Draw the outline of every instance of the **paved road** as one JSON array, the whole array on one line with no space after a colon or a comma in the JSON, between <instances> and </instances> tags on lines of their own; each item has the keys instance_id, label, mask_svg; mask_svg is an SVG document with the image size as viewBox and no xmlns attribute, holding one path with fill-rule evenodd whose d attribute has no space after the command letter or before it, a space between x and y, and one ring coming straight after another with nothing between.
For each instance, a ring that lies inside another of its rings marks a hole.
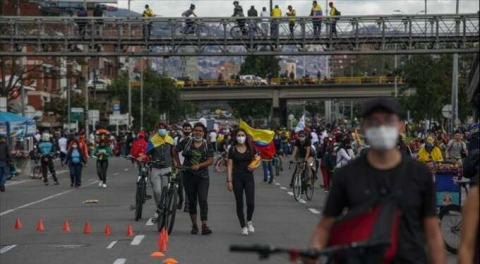
<instances>
[{"instance_id":1,"label":"paved road","mask_svg":"<svg viewBox=\"0 0 480 264\"><path fill-rule=\"evenodd\" d=\"M79 189L71 189L67 172L60 173L60 186L44 186L40 180L29 180L24 177L8 183L6 193L1 193L0 206L0 263L33 263L37 264L54 263L159 263L163 261L149 256L157 247L158 232L148 219L153 215L154 209L152 200L147 202L145 218L138 222L133 221L133 212L129 209L134 200L136 170L125 160L118 158L112 158L108 173L107 189L99 188L93 161L90 162L84 172L83 187ZM290 171L286 170L277 179L277 183L272 185L263 183L261 170L256 171L256 206L254 216L255 234L246 237L240 236L240 229L235 211L234 195L226 190L226 175L212 173L209 198L209 211L210 225L213 231L212 236L191 235L189 215L178 211L174 231L171 236L167 256L174 258L180 263L210 264L215 263L259 263L256 255L235 254L228 252L229 244L271 243L281 246L307 247L311 232L317 223L326 195L317 188L313 200L303 203L295 202L288 187ZM261 263L288 263L285 256L276 256ZM93 233L87 235L83 234L84 221L89 221ZM45 231L41 233L34 230L39 219L43 219ZM71 233L62 233L62 225L65 220L70 221ZM13 230L16 217L22 220L23 230ZM112 235L107 236L102 233L106 222L111 225ZM129 237L125 235L128 224L132 224L135 237ZM82 203L90 199L99 199L98 203ZM456 263L452 257L450 263ZM66 169L58 168L60 172Z\"/></svg>"}]
</instances>

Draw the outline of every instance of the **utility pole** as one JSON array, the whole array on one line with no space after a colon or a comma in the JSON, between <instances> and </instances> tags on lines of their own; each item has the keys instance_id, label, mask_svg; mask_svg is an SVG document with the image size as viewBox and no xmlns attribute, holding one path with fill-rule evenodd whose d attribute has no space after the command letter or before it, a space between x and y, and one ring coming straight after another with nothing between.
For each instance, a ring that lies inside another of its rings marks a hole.
<instances>
[{"instance_id":1,"label":"utility pole","mask_svg":"<svg viewBox=\"0 0 480 264\"><path fill-rule=\"evenodd\" d=\"M397 77L397 73L395 72L394 83L395 97L396 99L398 95L398 91L397 82L398 82ZM394 59L394 69L396 72L398 63L398 58L397 54L395 54ZM397 49L397 45L395 43L395 50Z\"/></svg>"},{"instance_id":2,"label":"utility pole","mask_svg":"<svg viewBox=\"0 0 480 264\"><path fill-rule=\"evenodd\" d=\"M451 135L453 135L455 129L456 121L458 118L458 53L454 53L453 56L453 60L452 81L452 100L451 105L452 103L451 125ZM456 37L459 33L459 21L456 21L455 30ZM456 0L456 13L458 16L459 12L459 0Z\"/></svg>"},{"instance_id":3,"label":"utility pole","mask_svg":"<svg viewBox=\"0 0 480 264\"><path fill-rule=\"evenodd\" d=\"M128 129L130 129L132 124L131 120L132 112L132 108L131 91L132 87L131 86L132 65L132 58L128 58L128 97Z\"/></svg>"},{"instance_id":4,"label":"utility pole","mask_svg":"<svg viewBox=\"0 0 480 264\"><path fill-rule=\"evenodd\" d=\"M141 124L140 126L142 131L144 129L143 125L144 117L144 92L143 94L144 90L144 70L143 66L144 58L142 58L141 73L140 87L141 91L140 89L141 96L140 94L141 104ZM148 62L148 58L147 61ZM146 64L148 65L148 63Z\"/></svg>"},{"instance_id":5,"label":"utility pole","mask_svg":"<svg viewBox=\"0 0 480 264\"><path fill-rule=\"evenodd\" d=\"M130 9L130 4L131 0L128 0L128 9L130 12L131 7Z\"/></svg>"},{"instance_id":6,"label":"utility pole","mask_svg":"<svg viewBox=\"0 0 480 264\"><path fill-rule=\"evenodd\" d=\"M272 15L273 7L273 0L270 0L269 3L270 11L270 15Z\"/></svg>"},{"instance_id":7,"label":"utility pole","mask_svg":"<svg viewBox=\"0 0 480 264\"><path fill-rule=\"evenodd\" d=\"M66 71L67 87L66 85L67 93L67 99L68 115L67 120L68 126L68 130L70 133L71 126L70 128L71 120L71 95L70 86L70 82L68 74L68 57L66 57Z\"/></svg>"}]
</instances>

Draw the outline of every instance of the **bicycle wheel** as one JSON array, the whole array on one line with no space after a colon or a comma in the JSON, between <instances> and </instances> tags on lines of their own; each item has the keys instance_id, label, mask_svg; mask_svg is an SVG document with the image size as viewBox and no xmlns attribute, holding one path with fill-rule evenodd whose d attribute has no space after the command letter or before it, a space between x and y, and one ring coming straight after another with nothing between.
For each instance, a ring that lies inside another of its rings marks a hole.
<instances>
[{"instance_id":1,"label":"bicycle wheel","mask_svg":"<svg viewBox=\"0 0 480 264\"><path fill-rule=\"evenodd\" d=\"M295 200L297 201L301 198L302 188L302 184L301 173L296 171L298 170L298 168L295 172L294 180L293 185L293 191Z\"/></svg>"},{"instance_id":2,"label":"bicycle wheel","mask_svg":"<svg viewBox=\"0 0 480 264\"><path fill-rule=\"evenodd\" d=\"M175 221L177 206L177 201L178 197L177 196L178 190L176 186L174 186L170 189L169 194L168 208L167 212L168 212L167 218L169 218L168 221L168 226L166 227L168 230L168 234L172 234L173 228Z\"/></svg>"},{"instance_id":3,"label":"bicycle wheel","mask_svg":"<svg viewBox=\"0 0 480 264\"><path fill-rule=\"evenodd\" d=\"M314 192L314 188L315 184L313 183L309 185L311 186L307 186L307 184L306 184L308 180L307 175L304 175L305 183L304 182L305 189L305 193L307 200L311 200L313 197ZM306 172L303 173L306 174ZM312 177L314 177L313 175Z\"/></svg>"},{"instance_id":4,"label":"bicycle wheel","mask_svg":"<svg viewBox=\"0 0 480 264\"><path fill-rule=\"evenodd\" d=\"M167 212L166 214L167 208L167 198L168 190L166 186L164 186L162 190L161 198L157 207L158 207L157 212L158 212L157 225L158 231L161 232L161 231L166 225L166 218Z\"/></svg>"},{"instance_id":5,"label":"bicycle wheel","mask_svg":"<svg viewBox=\"0 0 480 264\"><path fill-rule=\"evenodd\" d=\"M237 39L242 37L243 36L242 31L239 26L235 26L231 28L230 34L232 38Z\"/></svg>"},{"instance_id":6,"label":"bicycle wheel","mask_svg":"<svg viewBox=\"0 0 480 264\"><path fill-rule=\"evenodd\" d=\"M139 221L142 217L143 205L145 200L144 200L146 188L145 184L146 185L144 180L140 180L142 181L138 182L136 196L135 215L135 221Z\"/></svg>"},{"instance_id":7,"label":"bicycle wheel","mask_svg":"<svg viewBox=\"0 0 480 264\"><path fill-rule=\"evenodd\" d=\"M205 37L209 35L209 28L206 26L202 24L196 26L196 31L197 37Z\"/></svg>"},{"instance_id":8,"label":"bicycle wheel","mask_svg":"<svg viewBox=\"0 0 480 264\"><path fill-rule=\"evenodd\" d=\"M461 207L459 205L451 204L446 206L441 209L438 216L439 216L441 228L443 235L447 251L453 254L457 254L458 246L459 248L460 238L461 234L460 229L462 221Z\"/></svg>"}]
</instances>

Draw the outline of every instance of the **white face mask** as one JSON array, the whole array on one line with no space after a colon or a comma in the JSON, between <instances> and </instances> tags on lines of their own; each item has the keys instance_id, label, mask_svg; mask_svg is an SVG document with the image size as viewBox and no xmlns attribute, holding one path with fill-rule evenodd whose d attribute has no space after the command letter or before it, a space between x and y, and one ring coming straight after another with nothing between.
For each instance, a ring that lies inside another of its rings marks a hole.
<instances>
[{"instance_id":1,"label":"white face mask","mask_svg":"<svg viewBox=\"0 0 480 264\"><path fill-rule=\"evenodd\" d=\"M240 144L244 144L246 140L246 137L244 136L237 136L236 138L238 143Z\"/></svg>"},{"instance_id":2,"label":"white face mask","mask_svg":"<svg viewBox=\"0 0 480 264\"><path fill-rule=\"evenodd\" d=\"M371 147L371 148L379 150L386 150L391 149L396 147L397 141L399 135L398 133L398 129L395 127L383 126L378 127L374 127L366 129L366 137Z\"/></svg>"}]
</instances>

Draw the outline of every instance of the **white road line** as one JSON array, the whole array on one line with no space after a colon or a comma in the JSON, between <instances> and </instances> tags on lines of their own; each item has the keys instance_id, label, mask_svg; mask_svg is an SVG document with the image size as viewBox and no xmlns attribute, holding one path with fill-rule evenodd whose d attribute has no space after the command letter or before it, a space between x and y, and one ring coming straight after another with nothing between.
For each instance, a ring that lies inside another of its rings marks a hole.
<instances>
[{"instance_id":1,"label":"white road line","mask_svg":"<svg viewBox=\"0 0 480 264\"><path fill-rule=\"evenodd\" d=\"M147 226L153 226L152 218L150 218L146 223Z\"/></svg>"},{"instance_id":2,"label":"white road line","mask_svg":"<svg viewBox=\"0 0 480 264\"><path fill-rule=\"evenodd\" d=\"M126 172L130 170L127 168L123 170Z\"/></svg>"},{"instance_id":3,"label":"white road line","mask_svg":"<svg viewBox=\"0 0 480 264\"><path fill-rule=\"evenodd\" d=\"M294 195L293 192L286 192L290 195L293 196Z\"/></svg>"},{"instance_id":4,"label":"white road line","mask_svg":"<svg viewBox=\"0 0 480 264\"><path fill-rule=\"evenodd\" d=\"M321 212L313 208L308 208L308 210L314 214L320 214Z\"/></svg>"},{"instance_id":5,"label":"white road line","mask_svg":"<svg viewBox=\"0 0 480 264\"><path fill-rule=\"evenodd\" d=\"M280 187L280 189L284 190L288 190L287 189L286 187Z\"/></svg>"},{"instance_id":6,"label":"white road line","mask_svg":"<svg viewBox=\"0 0 480 264\"><path fill-rule=\"evenodd\" d=\"M115 176L120 174L118 172L113 174Z\"/></svg>"},{"instance_id":7,"label":"white road line","mask_svg":"<svg viewBox=\"0 0 480 264\"><path fill-rule=\"evenodd\" d=\"M3 254L16 247L16 245L8 245L10 246L6 246L0 249L0 254Z\"/></svg>"},{"instance_id":8,"label":"white road line","mask_svg":"<svg viewBox=\"0 0 480 264\"><path fill-rule=\"evenodd\" d=\"M131 243L131 245L135 246L140 244L145 237L145 235L139 235L135 236Z\"/></svg>"},{"instance_id":9,"label":"white road line","mask_svg":"<svg viewBox=\"0 0 480 264\"><path fill-rule=\"evenodd\" d=\"M126 261L126 259L122 258L120 258L116 260L115 261L113 264L124 264Z\"/></svg>"},{"instance_id":10,"label":"white road line","mask_svg":"<svg viewBox=\"0 0 480 264\"><path fill-rule=\"evenodd\" d=\"M75 190L73 189L71 189L66 191L52 195L34 202L23 205L0 213L0 216L3 216L7 214L18 210L24 208L28 207L32 205L40 203L51 199L65 194L71 192ZM89 186L99 182L97 181L96 181L84 186Z\"/></svg>"},{"instance_id":11,"label":"white road line","mask_svg":"<svg viewBox=\"0 0 480 264\"><path fill-rule=\"evenodd\" d=\"M114 247L117 242L118 241L112 241L107 247L107 249L110 249Z\"/></svg>"},{"instance_id":12,"label":"white road line","mask_svg":"<svg viewBox=\"0 0 480 264\"><path fill-rule=\"evenodd\" d=\"M281 184L277 182L276 181L275 185L280 186Z\"/></svg>"},{"instance_id":13,"label":"white road line","mask_svg":"<svg viewBox=\"0 0 480 264\"><path fill-rule=\"evenodd\" d=\"M307 202L305 200L301 199L299 199L299 202L303 204L306 204Z\"/></svg>"}]
</instances>

